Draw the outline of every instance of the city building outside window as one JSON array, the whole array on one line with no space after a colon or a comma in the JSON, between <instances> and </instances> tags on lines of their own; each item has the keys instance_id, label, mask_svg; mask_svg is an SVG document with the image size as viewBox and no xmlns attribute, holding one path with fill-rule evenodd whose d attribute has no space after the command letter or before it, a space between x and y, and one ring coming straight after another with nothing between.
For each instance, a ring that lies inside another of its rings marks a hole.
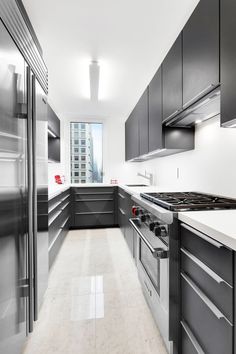
<instances>
[{"instance_id":1,"label":"city building outside window","mask_svg":"<svg viewBox=\"0 0 236 354\"><path fill-rule=\"evenodd\" d=\"M98 183L103 181L102 170L103 157L102 150L102 141L103 125L100 123L78 123L70 122L70 136L71 158L71 183ZM74 145L79 145L83 147L76 148ZM80 161L83 163L72 163L75 161Z\"/></svg>"}]
</instances>

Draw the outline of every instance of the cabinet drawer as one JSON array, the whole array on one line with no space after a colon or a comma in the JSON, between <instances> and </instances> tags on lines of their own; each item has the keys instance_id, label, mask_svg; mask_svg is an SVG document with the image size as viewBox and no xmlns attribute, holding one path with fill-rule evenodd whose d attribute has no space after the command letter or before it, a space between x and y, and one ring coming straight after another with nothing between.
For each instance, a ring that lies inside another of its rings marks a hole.
<instances>
[{"instance_id":1,"label":"cabinet drawer","mask_svg":"<svg viewBox=\"0 0 236 354\"><path fill-rule=\"evenodd\" d=\"M95 212L97 213L92 213L86 214L88 213L80 214L76 213L74 217L75 227L89 227L108 226L113 226L115 223L115 217L113 212L107 212L99 213Z\"/></svg>"},{"instance_id":2,"label":"cabinet drawer","mask_svg":"<svg viewBox=\"0 0 236 354\"><path fill-rule=\"evenodd\" d=\"M185 322L182 321L181 324L181 336L182 348L181 353L184 354L204 354L203 350L202 349L194 336L190 329Z\"/></svg>"},{"instance_id":3,"label":"cabinet drawer","mask_svg":"<svg viewBox=\"0 0 236 354\"><path fill-rule=\"evenodd\" d=\"M205 294L222 312L233 324L233 288L228 284L220 277L208 267L194 256L188 251L182 248L181 251L181 270L189 276L194 282Z\"/></svg>"},{"instance_id":4,"label":"cabinet drawer","mask_svg":"<svg viewBox=\"0 0 236 354\"><path fill-rule=\"evenodd\" d=\"M105 194L113 194L115 191L115 187L73 187L72 190L72 194L75 195L79 195L84 194L82 195L87 195L94 194L92 195Z\"/></svg>"},{"instance_id":5,"label":"cabinet drawer","mask_svg":"<svg viewBox=\"0 0 236 354\"><path fill-rule=\"evenodd\" d=\"M75 202L74 203L74 209L75 213L80 213L80 212L84 213L84 212L88 213L91 212L114 211L114 201L109 199L99 200L91 199L93 200L83 200Z\"/></svg>"},{"instance_id":6,"label":"cabinet drawer","mask_svg":"<svg viewBox=\"0 0 236 354\"><path fill-rule=\"evenodd\" d=\"M181 223L181 247L183 247L188 251L195 256L204 263L227 282L231 285L233 285L233 251L223 246L223 245L189 226Z\"/></svg>"},{"instance_id":7,"label":"cabinet drawer","mask_svg":"<svg viewBox=\"0 0 236 354\"><path fill-rule=\"evenodd\" d=\"M205 353L212 354L232 353L233 347L233 327L228 320L224 317L222 313L196 285L185 273L181 273L182 315L182 320L186 322L197 341Z\"/></svg>"}]
</instances>

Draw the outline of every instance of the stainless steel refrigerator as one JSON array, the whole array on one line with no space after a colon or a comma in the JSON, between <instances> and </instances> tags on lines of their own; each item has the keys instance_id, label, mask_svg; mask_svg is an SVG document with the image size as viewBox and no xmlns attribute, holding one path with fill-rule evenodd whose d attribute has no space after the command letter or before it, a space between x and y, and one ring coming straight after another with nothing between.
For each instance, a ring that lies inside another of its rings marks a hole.
<instances>
[{"instance_id":1,"label":"stainless steel refrigerator","mask_svg":"<svg viewBox=\"0 0 236 354\"><path fill-rule=\"evenodd\" d=\"M48 270L48 213L47 160L48 156L47 145L47 107L46 94L0 18L0 354L20 354L27 334L32 331L34 322L37 318L39 310L47 284Z\"/></svg>"}]
</instances>

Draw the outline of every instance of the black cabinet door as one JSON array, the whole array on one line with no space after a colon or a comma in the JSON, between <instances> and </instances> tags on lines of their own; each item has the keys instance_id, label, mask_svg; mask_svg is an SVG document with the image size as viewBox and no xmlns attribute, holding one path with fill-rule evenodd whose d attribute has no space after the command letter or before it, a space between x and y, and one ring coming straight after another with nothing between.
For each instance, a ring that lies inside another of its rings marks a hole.
<instances>
[{"instance_id":1,"label":"black cabinet door","mask_svg":"<svg viewBox=\"0 0 236 354\"><path fill-rule=\"evenodd\" d=\"M219 0L201 0L183 30L183 102L185 108L218 85L220 80L219 75Z\"/></svg>"},{"instance_id":2,"label":"black cabinet door","mask_svg":"<svg viewBox=\"0 0 236 354\"><path fill-rule=\"evenodd\" d=\"M136 118L139 122L139 154L142 155L148 153L148 147L149 149L148 140L148 93L148 89L145 90L145 91L138 102L136 106Z\"/></svg>"},{"instance_id":3,"label":"black cabinet door","mask_svg":"<svg viewBox=\"0 0 236 354\"><path fill-rule=\"evenodd\" d=\"M133 111L130 115L125 124L125 149L126 161L134 158L139 156L139 124L136 113L136 106Z\"/></svg>"},{"instance_id":4,"label":"black cabinet door","mask_svg":"<svg viewBox=\"0 0 236 354\"><path fill-rule=\"evenodd\" d=\"M162 68L160 67L155 75L149 85L149 141L149 152L162 148Z\"/></svg>"},{"instance_id":5,"label":"black cabinet door","mask_svg":"<svg viewBox=\"0 0 236 354\"><path fill-rule=\"evenodd\" d=\"M183 97L182 71L182 33L181 33L171 48L163 62L162 66L163 78L163 121L177 114L180 109L182 109Z\"/></svg>"},{"instance_id":6,"label":"black cabinet door","mask_svg":"<svg viewBox=\"0 0 236 354\"><path fill-rule=\"evenodd\" d=\"M235 98L236 86L236 77L235 73L236 67L236 43L235 39L236 27L236 4L235 0L222 0L221 3L221 122L223 125L232 124L236 124L236 102Z\"/></svg>"}]
</instances>

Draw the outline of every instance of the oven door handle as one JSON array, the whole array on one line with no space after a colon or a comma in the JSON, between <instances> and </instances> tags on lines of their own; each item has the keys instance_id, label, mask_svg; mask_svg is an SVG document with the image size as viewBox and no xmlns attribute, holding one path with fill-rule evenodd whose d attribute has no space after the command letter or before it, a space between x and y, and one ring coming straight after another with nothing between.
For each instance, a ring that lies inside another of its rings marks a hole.
<instances>
[{"instance_id":1,"label":"oven door handle","mask_svg":"<svg viewBox=\"0 0 236 354\"><path fill-rule=\"evenodd\" d=\"M153 248L149 241L146 239L139 229L135 223L136 222L140 220L137 218L131 218L130 217L129 222L134 230L136 231L138 235L146 245L149 249L154 257L158 259L168 258L168 252L162 248Z\"/></svg>"}]
</instances>

